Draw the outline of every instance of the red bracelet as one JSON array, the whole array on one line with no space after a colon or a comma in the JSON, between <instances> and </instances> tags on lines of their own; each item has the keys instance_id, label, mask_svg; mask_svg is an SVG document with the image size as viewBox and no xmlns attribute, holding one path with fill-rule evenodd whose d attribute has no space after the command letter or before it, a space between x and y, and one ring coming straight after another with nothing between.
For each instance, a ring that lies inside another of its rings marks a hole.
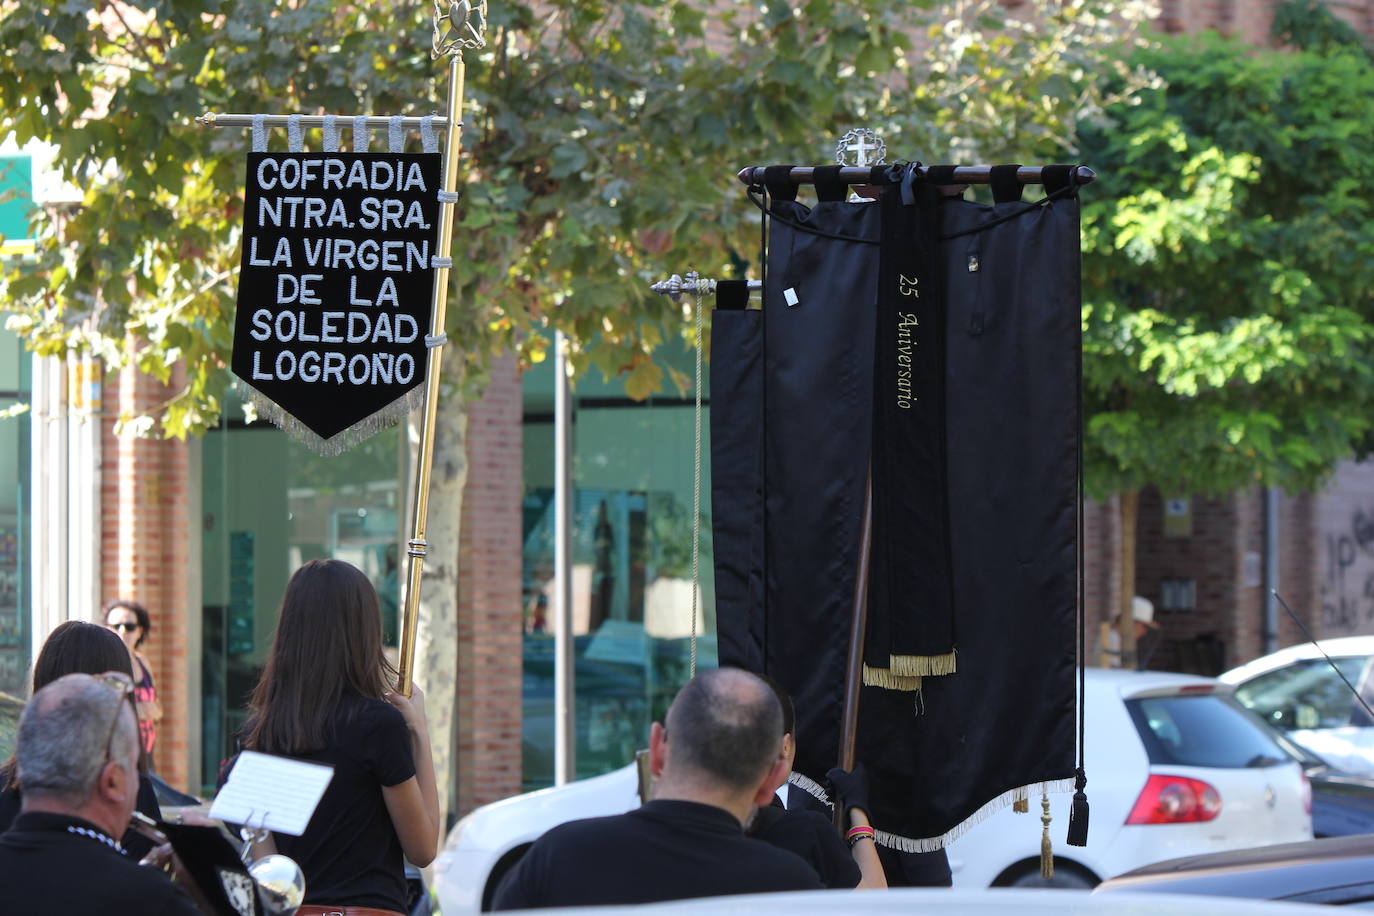
<instances>
[{"instance_id":1,"label":"red bracelet","mask_svg":"<svg viewBox=\"0 0 1374 916\"><path fill-rule=\"evenodd\" d=\"M874 839L874 829L870 826L861 826L851 827L844 836L851 846L858 840L865 838L872 840Z\"/></svg>"}]
</instances>

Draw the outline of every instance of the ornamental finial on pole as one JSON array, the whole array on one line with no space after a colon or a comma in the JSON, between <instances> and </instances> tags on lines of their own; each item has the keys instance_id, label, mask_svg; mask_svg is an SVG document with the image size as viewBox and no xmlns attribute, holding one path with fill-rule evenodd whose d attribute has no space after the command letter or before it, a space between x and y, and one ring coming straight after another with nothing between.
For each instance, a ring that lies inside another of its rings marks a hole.
<instances>
[{"instance_id":1,"label":"ornamental finial on pole","mask_svg":"<svg viewBox=\"0 0 1374 916\"><path fill-rule=\"evenodd\" d=\"M885 143L876 131L868 128L850 129L837 143L835 156L836 162L843 166L869 167L884 164L887 151Z\"/></svg>"},{"instance_id":2,"label":"ornamental finial on pole","mask_svg":"<svg viewBox=\"0 0 1374 916\"><path fill-rule=\"evenodd\" d=\"M485 33L487 22L487 0L434 0L432 58L461 54L464 50L479 50L485 47Z\"/></svg>"}]
</instances>

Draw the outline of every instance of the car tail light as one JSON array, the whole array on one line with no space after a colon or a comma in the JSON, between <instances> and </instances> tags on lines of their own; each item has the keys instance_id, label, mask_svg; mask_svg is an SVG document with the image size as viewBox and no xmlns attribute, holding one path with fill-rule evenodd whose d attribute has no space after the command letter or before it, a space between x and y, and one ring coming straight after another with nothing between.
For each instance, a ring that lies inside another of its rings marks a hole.
<instances>
[{"instance_id":1,"label":"car tail light","mask_svg":"<svg viewBox=\"0 0 1374 916\"><path fill-rule=\"evenodd\" d=\"M1301 776L1303 806L1306 814L1311 816L1312 810L1313 796L1311 782L1307 775L1304 772Z\"/></svg>"},{"instance_id":2,"label":"car tail light","mask_svg":"<svg viewBox=\"0 0 1374 916\"><path fill-rule=\"evenodd\" d=\"M1168 824L1206 822L1217 818L1222 808L1221 798L1215 788L1203 781L1179 776L1152 774L1147 781L1125 824Z\"/></svg>"}]
</instances>

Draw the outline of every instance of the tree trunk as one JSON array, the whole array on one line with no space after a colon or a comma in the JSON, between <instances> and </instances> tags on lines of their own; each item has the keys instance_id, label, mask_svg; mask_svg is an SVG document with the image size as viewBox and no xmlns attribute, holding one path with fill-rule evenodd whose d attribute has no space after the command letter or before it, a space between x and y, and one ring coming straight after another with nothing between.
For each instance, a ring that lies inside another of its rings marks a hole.
<instances>
[{"instance_id":1,"label":"tree trunk","mask_svg":"<svg viewBox=\"0 0 1374 916\"><path fill-rule=\"evenodd\" d=\"M427 531L428 553L424 566L415 651L414 678L425 694L425 708L430 729L442 825L446 824L453 793L454 712L456 708L459 550L463 497L468 469L466 449L467 407L462 391L462 358L445 359L444 391L439 400L430 487ZM421 412L414 410L408 429L412 459L410 488L415 488ZM411 519L407 531L414 527Z\"/></svg>"},{"instance_id":2,"label":"tree trunk","mask_svg":"<svg viewBox=\"0 0 1374 916\"><path fill-rule=\"evenodd\" d=\"M1119 493L1120 531L1120 587L1117 622L1121 653L1121 668L1133 671L1137 666L1137 649L1133 611L1133 600L1136 593L1136 537L1139 502L1139 490L1134 489Z\"/></svg>"}]
</instances>

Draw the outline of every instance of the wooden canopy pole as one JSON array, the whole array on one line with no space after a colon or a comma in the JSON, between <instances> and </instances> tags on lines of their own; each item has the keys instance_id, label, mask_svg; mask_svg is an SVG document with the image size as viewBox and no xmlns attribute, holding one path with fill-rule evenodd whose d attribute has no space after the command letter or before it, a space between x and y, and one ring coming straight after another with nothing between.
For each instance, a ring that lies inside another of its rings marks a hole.
<instances>
[{"instance_id":1,"label":"wooden canopy pole","mask_svg":"<svg viewBox=\"0 0 1374 916\"><path fill-rule=\"evenodd\" d=\"M854 591L838 759L838 767L851 772L855 765L857 728L868 609L868 589L872 531L872 474L870 466L866 481L861 523L859 550ZM844 805L836 798L834 808L834 823L843 832L844 820Z\"/></svg>"}]
</instances>

